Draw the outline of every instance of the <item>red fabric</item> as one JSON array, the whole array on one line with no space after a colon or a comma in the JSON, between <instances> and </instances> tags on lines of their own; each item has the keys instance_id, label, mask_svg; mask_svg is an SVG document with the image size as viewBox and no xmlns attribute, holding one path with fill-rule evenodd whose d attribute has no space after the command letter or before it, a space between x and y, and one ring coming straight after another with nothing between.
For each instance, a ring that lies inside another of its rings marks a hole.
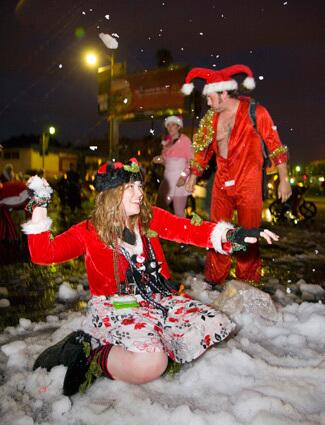
<instances>
[{"instance_id":1,"label":"red fabric","mask_svg":"<svg viewBox=\"0 0 325 425\"><path fill-rule=\"evenodd\" d=\"M4 205L0 205L0 241L7 240L7 241L11 240L11 241L19 239L17 230L15 225L12 219L9 209Z\"/></svg>"},{"instance_id":2,"label":"red fabric","mask_svg":"<svg viewBox=\"0 0 325 425\"><path fill-rule=\"evenodd\" d=\"M1 200L15 196L17 196L22 192L27 189L26 184L22 182L18 181L11 181L13 182L8 182L3 184L0 189L0 200Z\"/></svg>"},{"instance_id":3,"label":"red fabric","mask_svg":"<svg viewBox=\"0 0 325 425\"><path fill-rule=\"evenodd\" d=\"M246 227L258 227L261 221L262 201L262 171L263 159L260 139L253 127L248 114L249 99L242 98L237 111L235 122L228 145L228 159L223 158L219 155L215 132L213 142L203 151L196 153L194 160L199 166L193 166L191 172L198 176L202 174L213 154L216 153L217 170L214 182L211 200L211 219L215 221L224 220L231 221L234 209L238 210L238 225ZM259 255L258 244L253 244L246 253L238 254L236 272L237 277L243 280L259 282L261 273L261 261ZM265 142L270 154L282 145L270 115L263 106L258 105L256 111L257 127ZM205 276L207 280L215 282L222 282L228 275L230 267L230 258L210 251L207 256L205 270ZM274 159L276 164L287 161L287 155L282 153ZM213 120L214 129L217 129L218 121L218 114L216 113ZM235 184L228 187L224 183L233 179Z\"/></svg>"},{"instance_id":4,"label":"red fabric","mask_svg":"<svg viewBox=\"0 0 325 425\"><path fill-rule=\"evenodd\" d=\"M26 202L25 200L19 204L15 204L8 206L1 204L0 207L0 240L15 240L19 239L19 235L17 231L16 226L11 216L10 210L14 209L16 210L25 208ZM0 200L2 201L8 198L17 196L27 188L24 182L16 181L12 181L10 182L6 182L1 185L0 192Z\"/></svg>"},{"instance_id":5,"label":"red fabric","mask_svg":"<svg viewBox=\"0 0 325 425\"><path fill-rule=\"evenodd\" d=\"M63 262L84 255L90 290L93 295L114 295L117 291L117 286L114 275L113 250L102 242L97 235L93 225L88 221L83 221L51 240L49 232L28 235L28 241L31 258L34 263L45 265ZM170 274L159 239L159 237L172 241L204 247L212 248L210 236L215 226L215 223L204 222L199 226L192 225L189 219L175 216L166 211L159 208L153 208L153 218L150 225L150 229L156 231L158 236L150 239L158 261L162 261L162 275L166 278L170 278ZM121 282L125 280L125 275L128 265L127 261L122 254L118 254L118 262L119 278Z\"/></svg>"},{"instance_id":6,"label":"red fabric","mask_svg":"<svg viewBox=\"0 0 325 425\"><path fill-rule=\"evenodd\" d=\"M214 185L213 190L211 204L211 219L217 222L221 220L231 221L232 219L234 210L237 209L239 225L248 228L255 227L259 227L261 223L262 200L257 198L254 202L250 201L246 191L244 195L228 196L225 192L220 190ZM236 255L236 274L237 278L246 281L250 281L259 282L261 275L261 261L259 253L259 248L258 244L251 244L247 251ZM205 270L205 278L209 281L219 283L223 282L227 277L229 273L231 265L231 257L219 254L210 249L206 257ZM226 247L224 243L223 249Z\"/></svg>"}]
</instances>

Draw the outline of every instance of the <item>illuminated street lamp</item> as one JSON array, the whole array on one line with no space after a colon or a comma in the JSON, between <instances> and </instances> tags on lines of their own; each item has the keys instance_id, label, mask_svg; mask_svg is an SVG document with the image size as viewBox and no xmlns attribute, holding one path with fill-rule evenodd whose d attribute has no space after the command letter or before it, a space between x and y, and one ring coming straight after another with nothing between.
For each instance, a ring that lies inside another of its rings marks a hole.
<instances>
[{"instance_id":1,"label":"illuminated street lamp","mask_svg":"<svg viewBox=\"0 0 325 425\"><path fill-rule=\"evenodd\" d=\"M49 126L48 129L44 130L42 133L40 141L40 153L42 157L42 168L44 171L45 167L45 155L49 154L48 153L48 150L50 135L54 135L56 132L56 130L54 126Z\"/></svg>"},{"instance_id":2,"label":"illuminated street lamp","mask_svg":"<svg viewBox=\"0 0 325 425\"><path fill-rule=\"evenodd\" d=\"M93 52L87 52L85 56L85 60L86 64L92 67L94 67L98 62L98 55Z\"/></svg>"}]
</instances>

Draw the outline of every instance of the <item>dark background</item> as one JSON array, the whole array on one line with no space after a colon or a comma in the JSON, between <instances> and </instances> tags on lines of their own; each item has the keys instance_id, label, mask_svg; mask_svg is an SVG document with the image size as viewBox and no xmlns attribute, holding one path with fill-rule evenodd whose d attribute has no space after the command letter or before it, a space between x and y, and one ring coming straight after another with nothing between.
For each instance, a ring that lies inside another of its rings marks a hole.
<instances>
[{"instance_id":1,"label":"dark background","mask_svg":"<svg viewBox=\"0 0 325 425\"><path fill-rule=\"evenodd\" d=\"M325 158L323 119L325 102L325 6L322 0L303 1L299 0L241 0L224 2L215 0L188 1L96 0L0 0L0 54L1 60L0 83L1 87L0 110L0 140L24 133L40 133L49 124L56 125L58 139L76 144L86 145L97 138L105 138L107 131L105 119L97 114L97 90L96 71L87 69L82 60L82 52L89 46L103 53L101 65L105 64L105 48L98 36L99 32L119 34L119 47L116 53L118 61L126 61L128 73L156 67L156 52L163 47L171 51L175 63L218 69L240 62L251 67L255 75L257 86L253 96L268 108L278 128L283 142L289 146L292 161L305 161ZM148 135L151 123L145 122L122 124L119 134L131 137ZM83 27L85 35L79 39L74 33L77 27ZM161 123L155 122L156 135L162 132Z\"/></svg>"}]
</instances>

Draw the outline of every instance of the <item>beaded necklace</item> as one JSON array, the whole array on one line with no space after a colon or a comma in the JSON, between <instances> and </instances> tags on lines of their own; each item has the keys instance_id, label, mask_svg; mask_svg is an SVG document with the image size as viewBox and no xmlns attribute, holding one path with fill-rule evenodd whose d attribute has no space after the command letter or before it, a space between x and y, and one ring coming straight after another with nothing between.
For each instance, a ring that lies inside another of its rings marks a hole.
<instances>
[{"instance_id":1,"label":"beaded necklace","mask_svg":"<svg viewBox=\"0 0 325 425\"><path fill-rule=\"evenodd\" d=\"M159 264L156 259L152 246L148 238L144 237L145 243L148 253L148 260L144 261L144 257L140 256L130 256L130 253L125 248L120 246L120 250L128 262L132 273L133 281L132 283L135 284L138 291L142 297L152 305L161 310L164 317L167 317L168 311L169 310L154 300L152 296L153 293L159 293L163 296L167 296L171 293L159 271ZM130 282L128 282L129 286Z\"/></svg>"}]
</instances>

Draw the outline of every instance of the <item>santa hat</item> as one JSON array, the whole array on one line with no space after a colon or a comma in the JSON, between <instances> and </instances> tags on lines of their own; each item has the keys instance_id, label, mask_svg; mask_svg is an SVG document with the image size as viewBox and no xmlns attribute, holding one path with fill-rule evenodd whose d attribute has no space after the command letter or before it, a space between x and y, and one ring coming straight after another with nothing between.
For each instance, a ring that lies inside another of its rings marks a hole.
<instances>
[{"instance_id":1,"label":"santa hat","mask_svg":"<svg viewBox=\"0 0 325 425\"><path fill-rule=\"evenodd\" d=\"M138 162L136 158L131 158L126 165L120 162L113 162L109 161L101 166L97 172L95 179L94 184L96 191L101 192L108 189L115 188L123 184L130 182L141 181L142 183L143 178Z\"/></svg>"},{"instance_id":2,"label":"santa hat","mask_svg":"<svg viewBox=\"0 0 325 425\"><path fill-rule=\"evenodd\" d=\"M164 124L167 129L167 124L173 123L177 124L179 127L183 127L183 121L181 117L172 115L174 116L169 116L166 118L165 119Z\"/></svg>"},{"instance_id":3,"label":"santa hat","mask_svg":"<svg viewBox=\"0 0 325 425\"><path fill-rule=\"evenodd\" d=\"M249 90L253 90L255 87L255 81L253 77L253 74L250 68L244 65L238 64L219 70L213 70L205 68L194 68L187 74L184 85L183 85L181 90L183 94L188 95L193 91L194 86L191 81L195 78L200 78L206 80L206 84L203 89L203 94L206 95L213 92L219 92L231 90L236 90L238 87L238 83L231 77L235 75L243 73L247 75L243 82L244 87Z\"/></svg>"}]
</instances>

